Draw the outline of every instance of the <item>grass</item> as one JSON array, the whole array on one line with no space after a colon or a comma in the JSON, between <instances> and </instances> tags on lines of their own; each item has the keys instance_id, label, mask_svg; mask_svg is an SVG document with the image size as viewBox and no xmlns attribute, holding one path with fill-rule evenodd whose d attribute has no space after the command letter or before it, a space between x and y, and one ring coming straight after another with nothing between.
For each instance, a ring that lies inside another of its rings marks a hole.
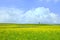
<instances>
[{"instance_id":1,"label":"grass","mask_svg":"<svg viewBox=\"0 0 60 40\"><path fill-rule=\"evenodd\" d=\"M60 24L10 24L8 23L4 24L6 23L2 24L4 23L0 24L0 27L12 27L16 28L14 27L25 28L30 28L41 27L60 27Z\"/></svg>"},{"instance_id":2,"label":"grass","mask_svg":"<svg viewBox=\"0 0 60 40\"><path fill-rule=\"evenodd\" d=\"M0 24L0 40L60 40L60 25L52 25L50 24L51 25L47 25L33 24L27 24L29 25L25 24Z\"/></svg>"}]
</instances>

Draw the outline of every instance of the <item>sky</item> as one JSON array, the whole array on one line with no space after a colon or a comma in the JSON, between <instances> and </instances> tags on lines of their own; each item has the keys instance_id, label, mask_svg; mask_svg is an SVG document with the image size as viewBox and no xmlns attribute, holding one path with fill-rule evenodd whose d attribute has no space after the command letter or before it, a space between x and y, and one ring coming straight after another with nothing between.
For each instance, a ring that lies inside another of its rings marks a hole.
<instances>
[{"instance_id":1,"label":"sky","mask_svg":"<svg viewBox=\"0 0 60 40\"><path fill-rule=\"evenodd\" d=\"M60 24L60 7L59 3L60 5L60 0L0 0L0 23L14 23L27 24L38 24L40 23L47 24L45 23L50 24Z\"/></svg>"}]
</instances>

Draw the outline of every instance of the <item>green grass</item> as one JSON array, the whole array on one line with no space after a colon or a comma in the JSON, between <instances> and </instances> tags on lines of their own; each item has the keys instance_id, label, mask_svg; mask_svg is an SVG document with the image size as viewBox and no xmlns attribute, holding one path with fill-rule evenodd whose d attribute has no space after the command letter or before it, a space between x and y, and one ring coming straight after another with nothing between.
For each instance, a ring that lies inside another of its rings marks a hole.
<instances>
[{"instance_id":1,"label":"green grass","mask_svg":"<svg viewBox=\"0 0 60 40\"><path fill-rule=\"evenodd\" d=\"M60 40L60 31L44 31L46 32L42 31L36 31L38 32L32 31L24 31L20 30L22 31L18 31L14 30L16 31L12 30L0 30L0 40Z\"/></svg>"},{"instance_id":2,"label":"green grass","mask_svg":"<svg viewBox=\"0 0 60 40\"><path fill-rule=\"evenodd\" d=\"M0 24L0 40L60 40L60 25L55 24L57 25L52 24L54 25L48 24L50 25L44 24L27 24L29 25L25 24Z\"/></svg>"},{"instance_id":3,"label":"green grass","mask_svg":"<svg viewBox=\"0 0 60 40\"><path fill-rule=\"evenodd\" d=\"M32 28L39 27L47 27L45 26L50 27L60 27L60 24L10 24L8 23L4 24L6 23L2 24L4 23L0 24L0 27L14 27L25 28L29 28L34 27Z\"/></svg>"}]
</instances>

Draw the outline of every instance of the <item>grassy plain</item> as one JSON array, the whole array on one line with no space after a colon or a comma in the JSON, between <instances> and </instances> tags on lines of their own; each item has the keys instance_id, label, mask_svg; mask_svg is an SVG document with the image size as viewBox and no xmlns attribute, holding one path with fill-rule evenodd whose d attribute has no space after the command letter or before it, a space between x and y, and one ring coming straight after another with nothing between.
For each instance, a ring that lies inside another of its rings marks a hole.
<instances>
[{"instance_id":1,"label":"grassy plain","mask_svg":"<svg viewBox=\"0 0 60 40\"><path fill-rule=\"evenodd\" d=\"M0 24L0 40L60 40L60 25L54 24L56 25L50 25L52 24L46 25L48 24Z\"/></svg>"}]
</instances>

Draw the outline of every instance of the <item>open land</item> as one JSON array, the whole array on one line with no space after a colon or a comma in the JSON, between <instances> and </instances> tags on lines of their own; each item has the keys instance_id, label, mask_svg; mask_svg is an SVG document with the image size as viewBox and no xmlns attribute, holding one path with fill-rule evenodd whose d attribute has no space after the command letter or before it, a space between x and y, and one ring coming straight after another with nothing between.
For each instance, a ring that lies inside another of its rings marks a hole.
<instances>
[{"instance_id":1,"label":"open land","mask_svg":"<svg viewBox=\"0 0 60 40\"><path fill-rule=\"evenodd\" d=\"M58 24L0 24L0 40L60 40L60 25Z\"/></svg>"}]
</instances>

